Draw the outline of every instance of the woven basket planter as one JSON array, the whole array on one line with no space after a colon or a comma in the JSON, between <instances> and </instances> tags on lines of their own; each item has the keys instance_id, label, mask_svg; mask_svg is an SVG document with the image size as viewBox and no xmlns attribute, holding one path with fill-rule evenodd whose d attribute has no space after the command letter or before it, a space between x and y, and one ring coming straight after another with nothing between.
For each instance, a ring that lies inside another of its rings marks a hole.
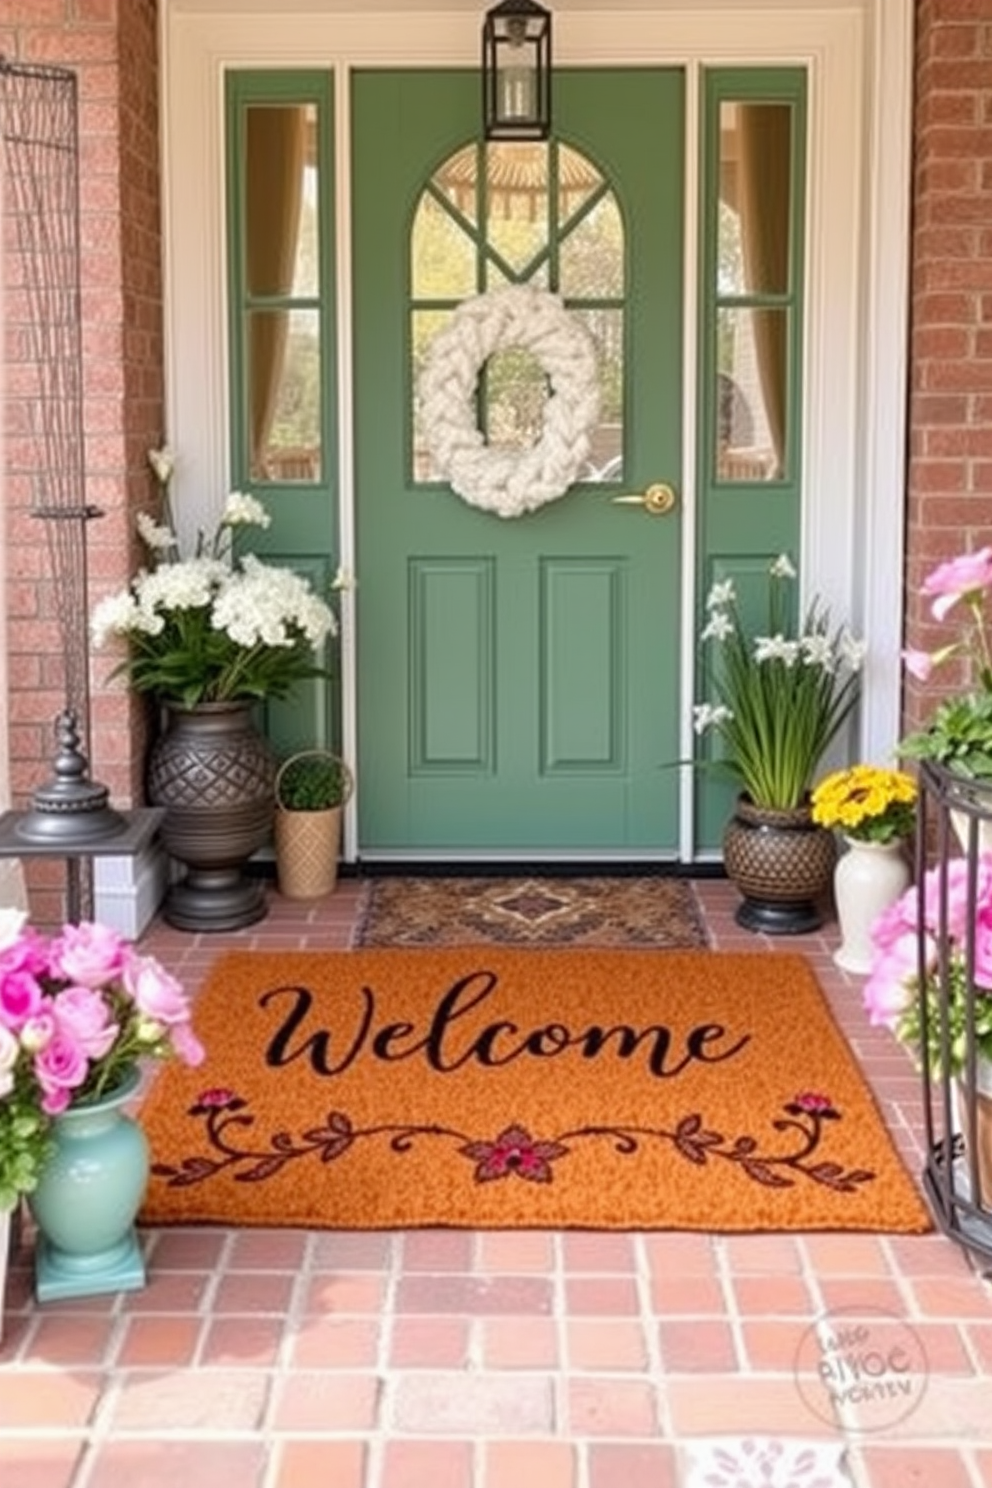
<instances>
[{"instance_id":1,"label":"woven basket planter","mask_svg":"<svg viewBox=\"0 0 992 1488\"><path fill-rule=\"evenodd\" d=\"M285 761L276 775L274 829L278 890L285 897L297 900L321 898L332 893L336 886L340 848L342 811L353 791L353 776L344 761L327 750L300 751ZM300 761L331 763L338 772L340 783L340 796L335 804L317 809L295 809L288 805L282 792L287 772Z\"/></svg>"}]
</instances>

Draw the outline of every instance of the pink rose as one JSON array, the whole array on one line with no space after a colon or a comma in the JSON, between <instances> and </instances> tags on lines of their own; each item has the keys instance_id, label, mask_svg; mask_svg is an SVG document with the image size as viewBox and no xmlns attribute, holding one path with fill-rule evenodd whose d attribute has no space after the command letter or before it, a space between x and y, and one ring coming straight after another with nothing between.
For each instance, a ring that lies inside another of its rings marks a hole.
<instances>
[{"instance_id":1,"label":"pink rose","mask_svg":"<svg viewBox=\"0 0 992 1488\"><path fill-rule=\"evenodd\" d=\"M968 927L968 864L965 858L952 858L946 864L947 890L947 934L959 943L964 940ZM925 915L926 926L936 935L941 927L941 876L939 868L933 868L924 877ZM992 855L984 853L979 856L976 866L976 885L975 900L976 910L992 902Z\"/></svg>"},{"instance_id":2,"label":"pink rose","mask_svg":"<svg viewBox=\"0 0 992 1488\"><path fill-rule=\"evenodd\" d=\"M85 922L79 925L65 925L61 934L52 944L50 951L50 963L52 975L86 987L96 988L120 977L128 955L128 945L115 930L98 923Z\"/></svg>"},{"instance_id":3,"label":"pink rose","mask_svg":"<svg viewBox=\"0 0 992 1488\"><path fill-rule=\"evenodd\" d=\"M876 962L862 992L863 1003L871 1025L893 1028L916 996L914 980L907 973L904 958L897 956L883 958Z\"/></svg>"},{"instance_id":4,"label":"pink rose","mask_svg":"<svg viewBox=\"0 0 992 1488\"><path fill-rule=\"evenodd\" d=\"M41 1102L41 1111L50 1116L57 1116L66 1110L71 1103L72 1093L70 1089L62 1087L54 1087L44 1093Z\"/></svg>"},{"instance_id":5,"label":"pink rose","mask_svg":"<svg viewBox=\"0 0 992 1488\"><path fill-rule=\"evenodd\" d=\"M56 1114L65 1109L71 1100L72 1092L84 1083L90 1066L83 1050L67 1031L58 1028L54 1035L34 1059L34 1073L43 1092L42 1108L49 1114Z\"/></svg>"},{"instance_id":6,"label":"pink rose","mask_svg":"<svg viewBox=\"0 0 992 1488\"><path fill-rule=\"evenodd\" d=\"M907 936L915 936L917 924L917 899L915 887L908 890L894 903L885 909L874 921L870 930L870 937L873 944L879 950L887 950Z\"/></svg>"},{"instance_id":7,"label":"pink rose","mask_svg":"<svg viewBox=\"0 0 992 1488\"><path fill-rule=\"evenodd\" d=\"M15 972L24 972L38 978L47 972L49 964L48 948L44 939L32 928L26 928L15 941L5 944L0 951L0 975Z\"/></svg>"},{"instance_id":8,"label":"pink rose","mask_svg":"<svg viewBox=\"0 0 992 1488\"><path fill-rule=\"evenodd\" d=\"M992 991L992 907L985 905L976 916L974 943L974 980L977 985Z\"/></svg>"},{"instance_id":9,"label":"pink rose","mask_svg":"<svg viewBox=\"0 0 992 1488\"><path fill-rule=\"evenodd\" d=\"M180 1022L173 1025L170 1029L170 1035L173 1048L177 1056L190 1067L199 1065L205 1060L205 1049L200 1041L193 1032L189 1022Z\"/></svg>"},{"instance_id":10,"label":"pink rose","mask_svg":"<svg viewBox=\"0 0 992 1488\"><path fill-rule=\"evenodd\" d=\"M110 1051L118 1036L119 1030L101 993L86 986L71 986L58 993L51 1004L57 1030L65 1033L80 1047L89 1060L102 1059Z\"/></svg>"},{"instance_id":11,"label":"pink rose","mask_svg":"<svg viewBox=\"0 0 992 1488\"><path fill-rule=\"evenodd\" d=\"M936 620L943 621L958 600L973 596L978 599L982 591L992 586L992 547L985 547L973 553L964 554L941 564L927 576L922 585L922 594L935 597L931 612Z\"/></svg>"},{"instance_id":12,"label":"pink rose","mask_svg":"<svg viewBox=\"0 0 992 1488\"><path fill-rule=\"evenodd\" d=\"M143 1015L161 1024L170 1025L188 1021L190 1012L189 1001L182 985L166 971L154 957L134 955L130 958L124 972L124 986Z\"/></svg>"},{"instance_id":13,"label":"pink rose","mask_svg":"<svg viewBox=\"0 0 992 1488\"><path fill-rule=\"evenodd\" d=\"M42 989L33 975L25 971L12 971L0 975L0 1024L11 1030L18 1030L41 1010L43 1001Z\"/></svg>"}]
</instances>

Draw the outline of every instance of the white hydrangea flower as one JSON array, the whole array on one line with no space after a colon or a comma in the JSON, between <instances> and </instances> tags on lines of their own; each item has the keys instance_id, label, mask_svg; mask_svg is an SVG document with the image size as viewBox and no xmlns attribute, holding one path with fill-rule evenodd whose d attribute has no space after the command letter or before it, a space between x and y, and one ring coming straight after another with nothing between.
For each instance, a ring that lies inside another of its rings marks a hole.
<instances>
[{"instance_id":1,"label":"white hydrangea flower","mask_svg":"<svg viewBox=\"0 0 992 1488\"><path fill-rule=\"evenodd\" d=\"M332 590L336 592L343 592L353 590L357 585L357 581L352 571L340 564L331 585Z\"/></svg>"},{"instance_id":2,"label":"white hydrangea flower","mask_svg":"<svg viewBox=\"0 0 992 1488\"><path fill-rule=\"evenodd\" d=\"M693 727L696 734L701 735L711 728L716 727L725 722L732 720L733 714L729 707L721 704L715 705L708 703L703 703L693 706Z\"/></svg>"},{"instance_id":3,"label":"white hydrangea flower","mask_svg":"<svg viewBox=\"0 0 992 1488\"><path fill-rule=\"evenodd\" d=\"M157 524L146 512L139 512L136 517L136 527L146 547L152 552L167 551L174 546L176 541L175 534L165 524Z\"/></svg>"},{"instance_id":4,"label":"white hydrangea flower","mask_svg":"<svg viewBox=\"0 0 992 1488\"><path fill-rule=\"evenodd\" d=\"M210 605L218 586L224 582L229 573L227 566L219 560L205 557L161 566L152 572L139 574L134 584L139 610L147 618L159 617L162 612L180 611Z\"/></svg>"},{"instance_id":5,"label":"white hydrangea flower","mask_svg":"<svg viewBox=\"0 0 992 1488\"><path fill-rule=\"evenodd\" d=\"M799 658L800 650L799 641L788 640L780 634L773 637L755 637L754 654L756 662L761 664L767 661L780 660L788 667L792 667Z\"/></svg>"},{"instance_id":6,"label":"white hydrangea flower","mask_svg":"<svg viewBox=\"0 0 992 1488\"><path fill-rule=\"evenodd\" d=\"M710 610L717 609L734 602L736 597L733 580L729 579L713 583L706 600L706 608Z\"/></svg>"},{"instance_id":7,"label":"white hydrangea flower","mask_svg":"<svg viewBox=\"0 0 992 1488\"><path fill-rule=\"evenodd\" d=\"M775 577L789 579L797 578L797 572L788 554L783 553L776 558L770 567L770 574Z\"/></svg>"},{"instance_id":8,"label":"white hydrangea flower","mask_svg":"<svg viewBox=\"0 0 992 1488\"><path fill-rule=\"evenodd\" d=\"M336 634L336 623L330 608L312 592L307 581L291 570L265 564L249 553L243 561L243 571L234 577L219 596L213 608L212 625L225 633L237 644L249 647L259 644L281 647L293 647L301 634L316 648L331 634Z\"/></svg>"},{"instance_id":9,"label":"white hydrangea flower","mask_svg":"<svg viewBox=\"0 0 992 1488\"><path fill-rule=\"evenodd\" d=\"M129 591L123 591L106 597L97 603L92 613L90 626L93 645L97 650L105 646L111 637L120 637L142 628L139 622L140 613L137 601Z\"/></svg>"},{"instance_id":10,"label":"white hydrangea flower","mask_svg":"<svg viewBox=\"0 0 992 1488\"><path fill-rule=\"evenodd\" d=\"M175 468L175 456L169 445L160 448L150 449L147 453L148 462L160 484L164 486L169 483Z\"/></svg>"},{"instance_id":11,"label":"white hydrangea flower","mask_svg":"<svg viewBox=\"0 0 992 1488\"><path fill-rule=\"evenodd\" d=\"M249 494L239 491L232 491L227 498L221 520L221 526L231 528L239 526L255 526L265 529L271 525L271 517L260 500Z\"/></svg>"},{"instance_id":12,"label":"white hydrangea flower","mask_svg":"<svg viewBox=\"0 0 992 1488\"><path fill-rule=\"evenodd\" d=\"M722 642L734 633L735 628L730 616L723 610L714 610L711 614L708 622L701 633L701 640L705 641L712 639Z\"/></svg>"}]
</instances>

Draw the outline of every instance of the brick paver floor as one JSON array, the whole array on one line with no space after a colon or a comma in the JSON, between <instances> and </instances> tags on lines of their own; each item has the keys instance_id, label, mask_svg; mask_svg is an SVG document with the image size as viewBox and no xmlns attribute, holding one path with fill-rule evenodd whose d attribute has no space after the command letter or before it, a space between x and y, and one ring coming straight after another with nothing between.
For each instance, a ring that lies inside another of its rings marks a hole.
<instances>
[{"instance_id":1,"label":"brick paver floor","mask_svg":"<svg viewBox=\"0 0 992 1488\"><path fill-rule=\"evenodd\" d=\"M857 1484L861 1488L975 1488L992 1483L992 1285L956 1246L944 1236L627 1234L433 1231L370 1234L201 1228L144 1232L151 1280L143 1292L40 1306L32 1300L29 1249L13 1258L0 1358L0 1488L507 1488L736 1488ZM834 925L808 937L768 940L736 929L732 886L708 879L695 885L716 949L801 951L814 966L914 1172L919 1172L922 1129L918 1087L905 1054L886 1032L870 1029L860 1007L859 981L833 966ZM293 905L273 895L269 918L237 936L194 936L154 925L145 943L194 988L218 953L232 946L349 948L365 887L344 878L330 900ZM822 1362L845 1358L876 1372L874 1395L831 1405ZM828 1334L850 1316L869 1321L860 1347ZM898 1364L916 1350L909 1373Z\"/></svg>"}]
</instances>

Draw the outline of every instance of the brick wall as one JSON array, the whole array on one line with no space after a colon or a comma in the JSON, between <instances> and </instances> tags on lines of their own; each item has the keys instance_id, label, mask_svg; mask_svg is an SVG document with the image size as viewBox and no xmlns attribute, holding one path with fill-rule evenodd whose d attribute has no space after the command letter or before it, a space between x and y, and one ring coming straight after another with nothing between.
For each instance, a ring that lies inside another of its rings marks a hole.
<instances>
[{"instance_id":1,"label":"brick wall","mask_svg":"<svg viewBox=\"0 0 992 1488\"><path fill-rule=\"evenodd\" d=\"M156 0L0 0L0 51L10 60L70 67L78 78L80 154L81 317L86 485L82 497L105 514L87 526L90 600L127 582L137 562L131 513L152 491L144 452L162 439L163 397L158 157ZM30 441L18 440L36 382L28 365L29 344L8 312L18 293L9 280L17 265L5 260L5 354L6 362L4 508L7 566L11 779L14 805L26 804L34 787L51 776L52 721L64 700L64 682L44 526L29 515L34 488ZM112 801L125 807L140 803L146 716L122 685L106 686L107 661L99 656L91 663L91 764L93 777L110 787ZM63 870L58 863L32 864L28 872L32 914L47 924L61 915Z\"/></svg>"},{"instance_id":2,"label":"brick wall","mask_svg":"<svg viewBox=\"0 0 992 1488\"><path fill-rule=\"evenodd\" d=\"M935 563L962 551L992 543L992 0L920 0L917 9L914 197L911 334L910 457L907 488L906 641L915 648L930 650L957 636L952 629L935 625L918 586ZM938 687L908 681L904 702L907 725L915 726L926 718L940 695L963 685L967 679L951 665L939 671Z\"/></svg>"}]
</instances>

